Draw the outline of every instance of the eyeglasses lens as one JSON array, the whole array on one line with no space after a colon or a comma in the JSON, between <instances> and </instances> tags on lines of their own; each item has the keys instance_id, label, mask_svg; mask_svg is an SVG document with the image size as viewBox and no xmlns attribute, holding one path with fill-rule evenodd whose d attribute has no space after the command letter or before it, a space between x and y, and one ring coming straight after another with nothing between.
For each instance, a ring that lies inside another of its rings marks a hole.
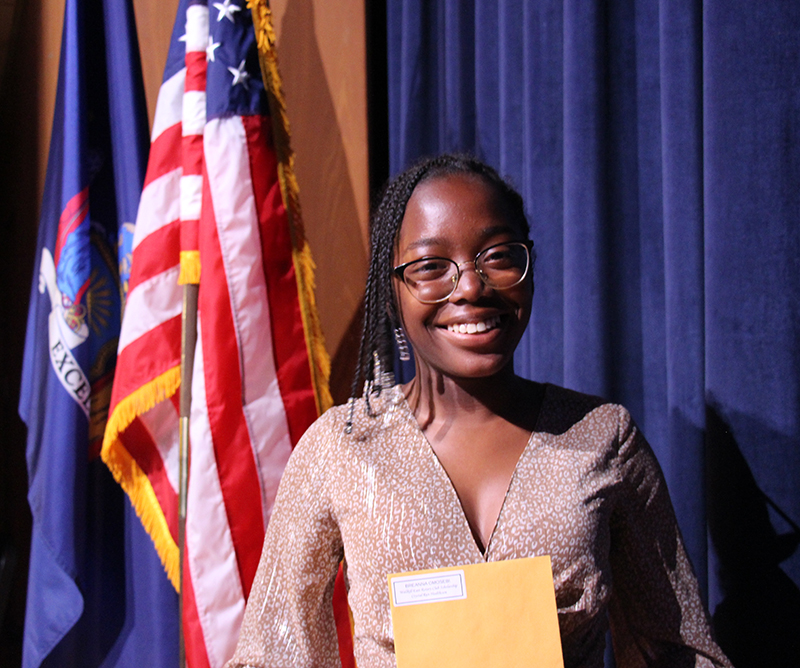
<instances>
[{"instance_id":1,"label":"eyeglasses lens","mask_svg":"<svg viewBox=\"0 0 800 668\"><path fill-rule=\"evenodd\" d=\"M476 266L479 273L487 285L494 288L503 289L512 287L521 281L527 271L529 259L528 249L523 243L513 243L494 246L481 252L476 259Z\"/></svg>"},{"instance_id":2,"label":"eyeglasses lens","mask_svg":"<svg viewBox=\"0 0 800 668\"><path fill-rule=\"evenodd\" d=\"M405 282L417 299L425 303L434 303L447 298L453 292L458 275L458 269L455 261L439 258L420 260L407 266L403 275Z\"/></svg>"}]
</instances>

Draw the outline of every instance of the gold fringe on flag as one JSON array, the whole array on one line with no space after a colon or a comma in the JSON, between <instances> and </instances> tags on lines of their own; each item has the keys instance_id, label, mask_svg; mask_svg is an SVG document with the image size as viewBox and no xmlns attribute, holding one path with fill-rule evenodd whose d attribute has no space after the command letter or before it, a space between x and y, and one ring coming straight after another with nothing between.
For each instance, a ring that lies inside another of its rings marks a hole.
<instances>
[{"instance_id":1,"label":"gold fringe on flag","mask_svg":"<svg viewBox=\"0 0 800 668\"><path fill-rule=\"evenodd\" d=\"M172 536L162 509L148 478L121 442L119 436L137 417L151 409L157 404L173 396L180 386L180 367L176 366L136 390L117 404L108 420L101 452L102 459L129 497L144 527L151 537L168 576L175 589L179 591L179 547Z\"/></svg>"},{"instance_id":2,"label":"gold fringe on flag","mask_svg":"<svg viewBox=\"0 0 800 668\"><path fill-rule=\"evenodd\" d=\"M294 154L291 148L289 123L278 65L271 11L266 0L248 0L247 6L252 12L263 80L268 95L278 161L278 171L282 195L287 212L292 246L293 261L297 280L299 299L318 414L320 414L333 404L329 388L330 359L326 349L316 307L314 274L315 266L305 237L299 200L299 190L294 171Z\"/></svg>"}]
</instances>

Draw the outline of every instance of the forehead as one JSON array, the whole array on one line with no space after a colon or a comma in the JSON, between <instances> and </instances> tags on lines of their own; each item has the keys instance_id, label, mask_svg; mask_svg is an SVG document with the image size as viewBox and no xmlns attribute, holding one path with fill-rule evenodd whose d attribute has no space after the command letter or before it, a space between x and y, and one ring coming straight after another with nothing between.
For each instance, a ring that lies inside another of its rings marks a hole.
<instances>
[{"instance_id":1,"label":"forehead","mask_svg":"<svg viewBox=\"0 0 800 668\"><path fill-rule=\"evenodd\" d=\"M507 205L500 196L496 187L478 176L470 174L453 174L440 176L419 184L408 201L398 237L398 247L400 251L422 245L451 245L461 242L474 241L478 244L485 238L505 233L520 234L519 226L513 220Z\"/></svg>"}]
</instances>

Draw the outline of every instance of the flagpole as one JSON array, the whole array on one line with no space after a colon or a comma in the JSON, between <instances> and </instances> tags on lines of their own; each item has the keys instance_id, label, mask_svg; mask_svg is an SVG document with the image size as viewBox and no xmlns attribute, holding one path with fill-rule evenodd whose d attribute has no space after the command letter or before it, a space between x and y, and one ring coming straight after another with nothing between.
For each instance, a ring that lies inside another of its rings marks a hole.
<instances>
[{"instance_id":1,"label":"flagpole","mask_svg":"<svg viewBox=\"0 0 800 668\"><path fill-rule=\"evenodd\" d=\"M189 431L191 406L191 391L195 350L197 338L197 310L199 285L195 283L183 284L180 391L179 412L179 521L178 529L179 547L179 667L184 668L186 664L183 620L184 566L189 455L190 449Z\"/></svg>"}]
</instances>

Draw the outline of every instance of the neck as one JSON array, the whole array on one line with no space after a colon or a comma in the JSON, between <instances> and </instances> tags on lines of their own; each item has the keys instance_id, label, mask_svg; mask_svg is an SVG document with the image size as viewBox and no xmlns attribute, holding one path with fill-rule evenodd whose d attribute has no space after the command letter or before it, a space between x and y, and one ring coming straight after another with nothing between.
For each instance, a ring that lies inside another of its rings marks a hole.
<instances>
[{"instance_id":1,"label":"neck","mask_svg":"<svg viewBox=\"0 0 800 668\"><path fill-rule=\"evenodd\" d=\"M518 424L521 415L529 413L530 409L529 401L535 385L515 374L510 364L499 373L485 378L451 378L429 368L417 368L417 374L404 388L407 400L418 421L423 428L440 421L450 422L456 419L467 421L483 421L499 417Z\"/></svg>"}]
</instances>

